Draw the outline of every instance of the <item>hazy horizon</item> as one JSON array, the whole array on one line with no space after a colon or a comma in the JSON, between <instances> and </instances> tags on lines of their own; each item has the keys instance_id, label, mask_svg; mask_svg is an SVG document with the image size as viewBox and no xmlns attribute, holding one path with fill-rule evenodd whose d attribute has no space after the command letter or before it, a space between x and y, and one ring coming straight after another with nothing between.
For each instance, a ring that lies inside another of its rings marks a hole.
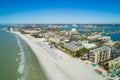
<instances>
[{"instance_id":1,"label":"hazy horizon","mask_svg":"<svg viewBox=\"0 0 120 80\"><path fill-rule=\"evenodd\" d=\"M81 0L63 0L59 1L53 0L44 0L46 1L40 0L19 0L21 1L15 0L5 0L0 2L0 10L1 8L0 15L0 24L25 24L25 23L29 24L33 23L31 24L119 24L120 22L120 8L119 10L120 1L118 0Z\"/></svg>"}]
</instances>

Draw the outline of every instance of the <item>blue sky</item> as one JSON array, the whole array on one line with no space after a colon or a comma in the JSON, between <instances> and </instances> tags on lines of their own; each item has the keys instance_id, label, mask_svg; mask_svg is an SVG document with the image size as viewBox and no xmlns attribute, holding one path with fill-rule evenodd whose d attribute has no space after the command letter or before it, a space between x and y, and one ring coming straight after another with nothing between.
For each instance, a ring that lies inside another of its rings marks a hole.
<instances>
[{"instance_id":1,"label":"blue sky","mask_svg":"<svg viewBox=\"0 0 120 80\"><path fill-rule=\"evenodd\" d=\"M0 23L99 23L97 24L106 23L112 23L112 24L116 23L120 23L120 0L0 0Z\"/></svg>"}]
</instances>

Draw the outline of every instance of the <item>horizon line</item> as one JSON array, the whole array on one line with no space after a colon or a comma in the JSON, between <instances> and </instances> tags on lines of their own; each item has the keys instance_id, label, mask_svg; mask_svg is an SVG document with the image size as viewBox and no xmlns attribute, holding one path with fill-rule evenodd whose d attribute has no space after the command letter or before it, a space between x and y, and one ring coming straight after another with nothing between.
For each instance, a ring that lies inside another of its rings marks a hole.
<instances>
[{"instance_id":1,"label":"horizon line","mask_svg":"<svg viewBox=\"0 0 120 80\"><path fill-rule=\"evenodd\" d=\"M120 24L120 23L0 23L1 24Z\"/></svg>"}]
</instances>

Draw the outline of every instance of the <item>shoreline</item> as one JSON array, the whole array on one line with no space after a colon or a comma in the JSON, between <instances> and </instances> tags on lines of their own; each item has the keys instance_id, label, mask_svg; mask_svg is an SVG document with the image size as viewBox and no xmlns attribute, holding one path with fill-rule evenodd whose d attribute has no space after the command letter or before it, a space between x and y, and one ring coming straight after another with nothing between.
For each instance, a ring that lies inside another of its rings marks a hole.
<instances>
[{"instance_id":1,"label":"shoreline","mask_svg":"<svg viewBox=\"0 0 120 80\"><path fill-rule=\"evenodd\" d=\"M43 71L47 79L47 80L51 79L50 78L46 72L46 70L45 70L43 65L39 59L39 58L36 53L32 46L31 46L29 41L26 39L24 38L26 37L19 32L12 32L12 33L17 35L18 36L26 42L33 52L35 56L39 63L39 64Z\"/></svg>"},{"instance_id":2,"label":"shoreline","mask_svg":"<svg viewBox=\"0 0 120 80\"><path fill-rule=\"evenodd\" d=\"M29 36L21 34L22 33L16 32L12 32L16 34L24 40L25 40L25 41L30 47L34 53L36 57L37 58L39 63L43 70L48 80L104 80L102 76L100 75L99 75L92 70L91 71L91 67L90 67L81 60L79 59L80 60L71 57L71 56L64 54L65 53L61 51L56 49L54 50L52 50L54 52L58 52L54 54L53 55L51 51L51 50L47 49L48 48L50 47L42 41L43 40L33 38Z\"/></svg>"}]
</instances>

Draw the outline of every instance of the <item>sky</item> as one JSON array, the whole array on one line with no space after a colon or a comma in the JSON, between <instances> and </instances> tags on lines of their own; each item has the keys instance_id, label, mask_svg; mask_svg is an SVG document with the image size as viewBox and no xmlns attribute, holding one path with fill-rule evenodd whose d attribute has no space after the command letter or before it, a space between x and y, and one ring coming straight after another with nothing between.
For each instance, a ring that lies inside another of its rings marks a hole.
<instances>
[{"instance_id":1,"label":"sky","mask_svg":"<svg viewBox=\"0 0 120 80\"><path fill-rule=\"evenodd\" d=\"M119 24L120 22L120 0L0 0L0 23L3 24L5 23L10 24L8 23L13 24L34 23L41 24L45 23L56 24L65 24L70 23L86 24L90 23L91 24Z\"/></svg>"}]
</instances>

